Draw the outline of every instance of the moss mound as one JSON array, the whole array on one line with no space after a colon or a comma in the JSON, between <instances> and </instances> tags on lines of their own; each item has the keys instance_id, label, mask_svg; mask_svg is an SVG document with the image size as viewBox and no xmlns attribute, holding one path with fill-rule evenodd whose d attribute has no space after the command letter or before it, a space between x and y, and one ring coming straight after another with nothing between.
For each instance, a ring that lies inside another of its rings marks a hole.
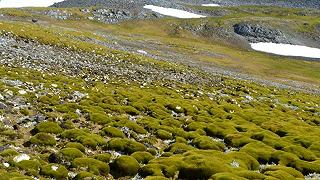
<instances>
[{"instance_id":1,"label":"moss mound","mask_svg":"<svg viewBox=\"0 0 320 180\"><path fill-rule=\"evenodd\" d=\"M108 142L108 149L119 151L123 152L127 154L131 154L138 151L146 151L146 147L142 144L132 140L126 139L114 138L109 141Z\"/></svg>"},{"instance_id":2,"label":"moss mound","mask_svg":"<svg viewBox=\"0 0 320 180\"><path fill-rule=\"evenodd\" d=\"M82 144L75 142L69 142L64 146L67 148L75 148L79 150L84 153L85 152L85 148Z\"/></svg>"},{"instance_id":3,"label":"moss mound","mask_svg":"<svg viewBox=\"0 0 320 180\"><path fill-rule=\"evenodd\" d=\"M37 133L37 134L31 137L30 142L30 143L42 146L52 146L56 145L57 142L56 141L54 137L49 134L45 133L40 132L42 133Z\"/></svg>"},{"instance_id":4,"label":"moss mound","mask_svg":"<svg viewBox=\"0 0 320 180\"><path fill-rule=\"evenodd\" d=\"M54 122L46 121L47 122L42 122L37 125L32 131L33 134L39 133L40 132L56 134L60 134L63 130L58 124Z\"/></svg>"},{"instance_id":5,"label":"moss mound","mask_svg":"<svg viewBox=\"0 0 320 180\"><path fill-rule=\"evenodd\" d=\"M151 160L155 158L154 157L151 153L147 152L136 152L130 155L135 158L139 163L146 164Z\"/></svg>"},{"instance_id":6,"label":"moss mound","mask_svg":"<svg viewBox=\"0 0 320 180\"><path fill-rule=\"evenodd\" d=\"M137 174L140 167L138 161L134 158L130 156L122 156L118 158L111 164L111 174L115 177L133 176Z\"/></svg>"},{"instance_id":7,"label":"moss mound","mask_svg":"<svg viewBox=\"0 0 320 180\"><path fill-rule=\"evenodd\" d=\"M102 153L104 154L98 154L93 156L94 158L95 159L96 159L103 162L108 163L109 163L109 162L111 158L111 154L107 153Z\"/></svg>"},{"instance_id":8,"label":"moss mound","mask_svg":"<svg viewBox=\"0 0 320 180\"><path fill-rule=\"evenodd\" d=\"M67 161L71 162L72 161L76 158L79 158L84 156L84 155L79 149L73 148L63 148L65 149L61 149L58 155L60 156L60 157L63 161Z\"/></svg>"},{"instance_id":9,"label":"moss mound","mask_svg":"<svg viewBox=\"0 0 320 180\"><path fill-rule=\"evenodd\" d=\"M72 163L72 167L78 168L81 169L85 168L87 171L92 173L96 175L106 175L108 174L110 169L108 164L98 160L91 158L75 158Z\"/></svg>"},{"instance_id":10,"label":"moss mound","mask_svg":"<svg viewBox=\"0 0 320 180\"><path fill-rule=\"evenodd\" d=\"M68 176L68 171L64 166L55 164L50 164L43 166L41 169L40 174L45 176L57 179L66 179Z\"/></svg>"},{"instance_id":11,"label":"moss mound","mask_svg":"<svg viewBox=\"0 0 320 180\"><path fill-rule=\"evenodd\" d=\"M16 166L25 171L26 171L26 175L32 176L36 176L39 175L41 165L38 161L34 160L23 160L25 161L21 161L15 165L18 165Z\"/></svg>"},{"instance_id":12,"label":"moss mound","mask_svg":"<svg viewBox=\"0 0 320 180\"><path fill-rule=\"evenodd\" d=\"M101 132L101 135L105 136L114 137L124 138L125 136L123 132L117 128L113 127L105 127L107 128L103 128Z\"/></svg>"}]
</instances>

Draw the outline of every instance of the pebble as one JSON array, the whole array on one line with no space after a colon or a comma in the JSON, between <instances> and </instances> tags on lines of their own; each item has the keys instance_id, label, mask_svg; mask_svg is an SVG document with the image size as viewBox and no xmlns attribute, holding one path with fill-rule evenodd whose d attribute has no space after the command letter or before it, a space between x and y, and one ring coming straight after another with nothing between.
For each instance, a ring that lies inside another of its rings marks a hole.
<instances>
[{"instance_id":1,"label":"pebble","mask_svg":"<svg viewBox=\"0 0 320 180\"><path fill-rule=\"evenodd\" d=\"M19 90L19 92L18 90L19 94L24 95L27 93L25 90Z\"/></svg>"},{"instance_id":2,"label":"pebble","mask_svg":"<svg viewBox=\"0 0 320 180\"><path fill-rule=\"evenodd\" d=\"M57 171L57 170L59 167L55 165L52 165L51 168L53 171Z\"/></svg>"},{"instance_id":3,"label":"pebble","mask_svg":"<svg viewBox=\"0 0 320 180\"><path fill-rule=\"evenodd\" d=\"M9 166L10 168L10 164L6 162L4 162L3 165L8 168Z\"/></svg>"}]
</instances>

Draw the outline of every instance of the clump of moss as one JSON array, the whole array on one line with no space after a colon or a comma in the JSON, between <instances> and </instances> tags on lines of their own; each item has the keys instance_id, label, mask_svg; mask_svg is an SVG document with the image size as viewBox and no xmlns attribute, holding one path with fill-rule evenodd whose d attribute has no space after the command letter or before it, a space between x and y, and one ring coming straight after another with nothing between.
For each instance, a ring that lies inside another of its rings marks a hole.
<instances>
[{"instance_id":1,"label":"clump of moss","mask_svg":"<svg viewBox=\"0 0 320 180\"><path fill-rule=\"evenodd\" d=\"M164 165L156 164L147 164L147 165L140 168L139 170L139 174L143 176L143 177L152 176L162 176L162 177L164 176L163 171L161 167L165 166Z\"/></svg>"},{"instance_id":2,"label":"clump of moss","mask_svg":"<svg viewBox=\"0 0 320 180\"><path fill-rule=\"evenodd\" d=\"M105 136L114 137L124 138L125 136L123 132L117 128L113 127L105 127L107 128L103 128L101 132L101 135Z\"/></svg>"},{"instance_id":3,"label":"clump of moss","mask_svg":"<svg viewBox=\"0 0 320 180\"><path fill-rule=\"evenodd\" d=\"M61 149L59 153L60 158L64 161L68 161L70 162L74 160L75 158L79 158L84 156L84 155L79 149L73 148L63 148L65 149Z\"/></svg>"},{"instance_id":4,"label":"clump of moss","mask_svg":"<svg viewBox=\"0 0 320 180\"><path fill-rule=\"evenodd\" d=\"M301 172L305 175L307 175L311 173L320 173L320 161L308 162L300 160L297 160L293 162L288 165L288 166L292 167Z\"/></svg>"},{"instance_id":5,"label":"clump of moss","mask_svg":"<svg viewBox=\"0 0 320 180\"><path fill-rule=\"evenodd\" d=\"M41 168L40 174L45 176L57 179L66 179L68 176L68 171L64 166L60 165L53 164L49 164L44 166Z\"/></svg>"},{"instance_id":6,"label":"clump of moss","mask_svg":"<svg viewBox=\"0 0 320 180\"><path fill-rule=\"evenodd\" d=\"M273 177L276 177L282 179L277 175L284 174L289 174L295 178L304 178L303 174L300 172L290 167L280 166L282 165L279 165L275 166L268 166L260 171L265 175L269 175L273 176L272 174L271 171L282 171L274 174L275 176ZM282 172L287 172L285 173L280 173Z\"/></svg>"},{"instance_id":7,"label":"clump of moss","mask_svg":"<svg viewBox=\"0 0 320 180\"><path fill-rule=\"evenodd\" d=\"M91 179L99 180L103 180L105 178L101 177L100 177L89 172L81 172L77 174L74 178L76 180Z\"/></svg>"},{"instance_id":8,"label":"clump of moss","mask_svg":"<svg viewBox=\"0 0 320 180\"><path fill-rule=\"evenodd\" d=\"M242 147L247 144L254 141L255 140L253 140L246 136L241 134L230 134L225 137L225 143L229 145L229 146L236 147Z\"/></svg>"},{"instance_id":9,"label":"clump of moss","mask_svg":"<svg viewBox=\"0 0 320 180\"><path fill-rule=\"evenodd\" d=\"M239 163L240 167L249 170L258 170L260 165L258 161L254 158L246 153L234 151L226 154L225 157L226 159L235 160Z\"/></svg>"},{"instance_id":10,"label":"clump of moss","mask_svg":"<svg viewBox=\"0 0 320 180\"><path fill-rule=\"evenodd\" d=\"M134 158L130 156L122 156L118 158L111 164L111 174L115 177L133 176L137 174L140 166L139 165L138 161Z\"/></svg>"},{"instance_id":11,"label":"clump of moss","mask_svg":"<svg viewBox=\"0 0 320 180\"><path fill-rule=\"evenodd\" d=\"M108 142L108 149L119 151L123 152L127 154L131 154L138 151L146 151L146 147L142 144L132 140L126 139L114 138L109 141Z\"/></svg>"},{"instance_id":12,"label":"clump of moss","mask_svg":"<svg viewBox=\"0 0 320 180\"><path fill-rule=\"evenodd\" d=\"M313 152L300 146L292 145L290 146L288 146L283 149L284 151L293 153L294 154L298 156L301 160L312 161L316 160L316 156L312 153Z\"/></svg>"},{"instance_id":13,"label":"clump of moss","mask_svg":"<svg viewBox=\"0 0 320 180\"><path fill-rule=\"evenodd\" d=\"M18 167L23 170L26 171L26 175L32 176L36 176L40 174L39 173L41 165L38 161L34 160L23 160L25 161L21 161L16 164L17 166Z\"/></svg>"},{"instance_id":14,"label":"clump of moss","mask_svg":"<svg viewBox=\"0 0 320 180\"><path fill-rule=\"evenodd\" d=\"M281 151L276 151L272 153L271 157L273 162L280 164L278 165L282 165L286 166L291 163L299 159L300 158L296 155L292 153Z\"/></svg>"},{"instance_id":15,"label":"clump of moss","mask_svg":"<svg viewBox=\"0 0 320 180\"><path fill-rule=\"evenodd\" d=\"M72 163L72 167L79 168L86 168L88 172L91 172L96 175L106 175L108 174L110 169L108 164L104 162L91 158L75 158Z\"/></svg>"},{"instance_id":16,"label":"clump of moss","mask_svg":"<svg viewBox=\"0 0 320 180\"><path fill-rule=\"evenodd\" d=\"M147 180L168 180L168 178L161 176L149 176L143 179Z\"/></svg>"},{"instance_id":17,"label":"clump of moss","mask_svg":"<svg viewBox=\"0 0 320 180\"><path fill-rule=\"evenodd\" d=\"M154 157L151 153L147 152L142 152L143 151L139 152L136 152L130 155L135 158L139 163L146 164L151 160L155 158Z\"/></svg>"},{"instance_id":18,"label":"clump of moss","mask_svg":"<svg viewBox=\"0 0 320 180\"><path fill-rule=\"evenodd\" d=\"M199 154L196 152L194 152L184 158L183 159L183 163L184 162L182 166L179 170L179 179L208 179L213 175L217 173L226 172L231 172L231 168L225 163L223 159L217 158L213 156L210 157L210 156Z\"/></svg>"},{"instance_id":19,"label":"clump of moss","mask_svg":"<svg viewBox=\"0 0 320 180\"><path fill-rule=\"evenodd\" d=\"M60 134L63 130L58 124L54 122L46 121L47 122L42 122L37 125L32 131L32 134L35 134L40 132L56 134Z\"/></svg>"},{"instance_id":20,"label":"clump of moss","mask_svg":"<svg viewBox=\"0 0 320 180\"><path fill-rule=\"evenodd\" d=\"M104 154L98 154L93 156L93 158L106 163L110 163L109 162L111 158L111 154L107 153L102 153Z\"/></svg>"},{"instance_id":21,"label":"clump of moss","mask_svg":"<svg viewBox=\"0 0 320 180\"><path fill-rule=\"evenodd\" d=\"M224 138L229 134L236 134L237 132L236 128L235 127L232 123L228 122L218 122L216 123L212 123L208 124L208 125L205 129L206 132L208 136L216 137L220 138Z\"/></svg>"},{"instance_id":22,"label":"clump of moss","mask_svg":"<svg viewBox=\"0 0 320 180\"><path fill-rule=\"evenodd\" d=\"M166 140L167 139L172 139L173 138L172 134L164 130L158 130L156 133L156 134L158 138Z\"/></svg>"},{"instance_id":23,"label":"clump of moss","mask_svg":"<svg viewBox=\"0 0 320 180\"><path fill-rule=\"evenodd\" d=\"M167 151L171 152L175 154L181 154L186 152L190 150L194 150L195 148L186 144L182 143L175 143L171 145L166 149L164 150Z\"/></svg>"},{"instance_id":24,"label":"clump of moss","mask_svg":"<svg viewBox=\"0 0 320 180\"><path fill-rule=\"evenodd\" d=\"M173 155L175 155L171 152L165 152L161 154L161 157L169 157Z\"/></svg>"},{"instance_id":25,"label":"clump of moss","mask_svg":"<svg viewBox=\"0 0 320 180\"><path fill-rule=\"evenodd\" d=\"M85 152L85 148L82 144L75 142L69 142L64 146L67 148L75 148L79 150L84 153Z\"/></svg>"},{"instance_id":26,"label":"clump of moss","mask_svg":"<svg viewBox=\"0 0 320 180\"><path fill-rule=\"evenodd\" d=\"M20 154L16 151L12 149L7 149L3 151L0 153L1 158L2 157L10 157L15 156Z\"/></svg>"},{"instance_id":27,"label":"clump of moss","mask_svg":"<svg viewBox=\"0 0 320 180\"><path fill-rule=\"evenodd\" d=\"M310 147L308 149L312 151L319 159L320 157L320 142L316 142L312 143Z\"/></svg>"},{"instance_id":28,"label":"clump of moss","mask_svg":"<svg viewBox=\"0 0 320 180\"><path fill-rule=\"evenodd\" d=\"M101 113L91 113L89 119L91 119L89 120L98 124L106 124L111 122L112 121L110 117L105 114Z\"/></svg>"},{"instance_id":29,"label":"clump of moss","mask_svg":"<svg viewBox=\"0 0 320 180\"><path fill-rule=\"evenodd\" d=\"M12 179L16 180L14 179L21 180L33 180L33 178L26 176L23 175L19 172L8 172L4 170L0 170L0 175L1 179Z\"/></svg>"},{"instance_id":30,"label":"clump of moss","mask_svg":"<svg viewBox=\"0 0 320 180\"><path fill-rule=\"evenodd\" d=\"M42 146L52 146L56 145L57 142L56 141L54 137L49 134L45 133L40 132L42 133L37 133L37 134L31 137L30 142L30 143Z\"/></svg>"},{"instance_id":31,"label":"clump of moss","mask_svg":"<svg viewBox=\"0 0 320 180\"><path fill-rule=\"evenodd\" d=\"M210 137L206 136L198 136L200 137L196 137L192 142L192 146L193 145L200 149L205 149L203 150L207 149L218 150L223 150L225 147L223 143L219 142L214 142Z\"/></svg>"},{"instance_id":32,"label":"clump of moss","mask_svg":"<svg viewBox=\"0 0 320 180\"><path fill-rule=\"evenodd\" d=\"M83 145L87 147L93 148L94 149L98 147L96 146L104 146L107 144L106 140L102 137L96 134L92 134L84 130L78 129L70 129L72 130L67 130L62 133L61 135L63 138L67 138L70 140L79 142Z\"/></svg>"},{"instance_id":33,"label":"clump of moss","mask_svg":"<svg viewBox=\"0 0 320 180\"><path fill-rule=\"evenodd\" d=\"M246 145L242 148L241 148L240 152L246 153L250 155L260 162L264 164L270 162L271 156L271 155L275 150L269 146L268 146L261 142L252 142Z\"/></svg>"},{"instance_id":34,"label":"clump of moss","mask_svg":"<svg viewBox=\"0 0 320 180\"><path fill-rule=\"evenodd\" d=\"M238 176L243 177L247 179L263 180L266 179L265 175L262 174L258 172L246 170L242 170L244 171L235 171L234 174L236 174Z\"/></svg>"},{"instance_id":35,"label":"clump of moss","mask_svg":"<svg viewBox=\"0 0 320 180\"><path fill-rule=\"evenodd\" d=\"M218 174L214 174L213 177L212 175L210 179L219 180L227 180L225 179L232 180L246 180L246 178L238 176L238 175L231 173L216 173Z\"/></svg>"}]
</instances>

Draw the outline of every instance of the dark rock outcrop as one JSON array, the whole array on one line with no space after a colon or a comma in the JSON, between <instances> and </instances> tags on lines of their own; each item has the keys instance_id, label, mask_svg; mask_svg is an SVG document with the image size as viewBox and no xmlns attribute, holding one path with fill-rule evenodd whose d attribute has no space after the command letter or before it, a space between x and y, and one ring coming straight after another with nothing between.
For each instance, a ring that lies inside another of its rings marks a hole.
<instances>
[{"instance_id":1,"label":"dark rock outcrop","mask_svg":"<svg viewBox=\"0 0 320 180\"><path fill-rule=\"evenodd\" d=\"M290 43L287 39L284 33L279 30L267 28L260 25L253 25L245 23L238 23L233 26L234 30L234 32L244 37L250 42L254 43L259 42L264 42L283 43Z\"/></svg>"}]
</instances>

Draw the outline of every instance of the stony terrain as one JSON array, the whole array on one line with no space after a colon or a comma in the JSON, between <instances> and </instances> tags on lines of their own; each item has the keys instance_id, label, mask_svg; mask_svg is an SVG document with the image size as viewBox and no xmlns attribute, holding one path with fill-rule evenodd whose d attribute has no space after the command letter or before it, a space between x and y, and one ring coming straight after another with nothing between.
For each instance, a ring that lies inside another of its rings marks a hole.
<instances>
[{"instance_id":1,"label":"stony terrain","mask_svg":"<svg viewBox=\"0 0 320 180\"><path fill-rule=\"evenodd\" d=\"M231 7L215 8L188 6L193 11L213 16L202 19L181 20L173 18L166 18L148 11L142 12L141 17L132 10L101 6L100 7L0 9L0 179L8 180L25 179L144 179L148 180L177 179L228 179L232 180L259 179L264 180L319 179L320 175L320 80L319 63L318 59L293 58L254 52L247 46L251 42L268 42L299 43L317 47L319 40L318 10L293 9L249 6L245 8ZM181 1L190 5L201 1L191 1ZM108 1L115 5L128 1ZM91 3L95 1L73 1L80 3Z\"/></svg>"}]
</instances>

